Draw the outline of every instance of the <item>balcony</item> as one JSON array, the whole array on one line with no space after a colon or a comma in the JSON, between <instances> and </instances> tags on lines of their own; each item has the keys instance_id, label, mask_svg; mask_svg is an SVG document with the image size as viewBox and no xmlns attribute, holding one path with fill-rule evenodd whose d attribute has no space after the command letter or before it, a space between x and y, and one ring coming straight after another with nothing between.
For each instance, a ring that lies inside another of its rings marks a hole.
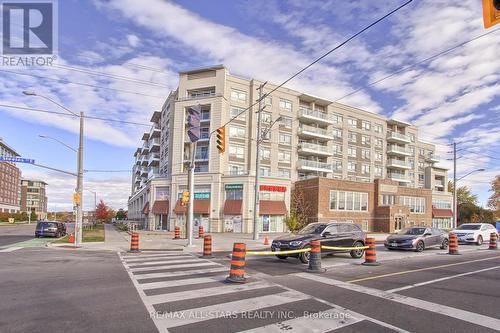
<instances>
[{"instance_id":1,"label":"balcony","mask_svg":"<svg viewBox=\"0 0 500 333\"><path fill-rule=\"evenodd\" d=\"M142 147L142 154L143 156L148 154L149 152L149 146L147 142L145 142Z\"/></svg>"},{"instance_id":2,"label":"balcony","mask_svg":"<svg viewBox=\"0 0 500 333\"><path fill-rule=\"evenodd\" d=\"M438 163L440 161L440 157L433 154L430 154L427 159L429 162L434 163Z\"/></svg>"},{"instance_id":3,"label":"balcony","mask_svg":"<svg viewBox=\"0 0 500 333\"><path fill-rule=\"evenodd\" d=\"M149 139L158 138L160 137L161 131L159 127L157 126L153 126L150 131L149 135Z\"/></svg>"},{"instance_id":4,"label":"balcony","mask_svg":"<svg viewBox=\"0 0 500 333\"><path fill-rule=\"evenodd\" d=\"M148 164L148 156L150 155L143 155L141 158L141 166L147 166Z\"/></svg>"},{"instance_id":5,"label":"balcony","mask_svg":"<svg viewBox=\"0 0 500 333\"><path fill-rule=\"evenodd\" d=\"M411 142L410 137L404 134L392 131L387 134L387 141L390 142L402 143L403 144L409 143Z\"/></svg>"},{"instance_id":6,"label":"balcony","mask_svg":"<svg viewBox=\"0 0 500 333\"><path fill-rule=\"evenodd\" d=\"M319 123L325 125L336 124L336 122L333 118L329 113L302 107L301 107L299 111L299 119L303 121L304 122L308 122Z\"/></svg>"},{"instance_id":7,"label":"balcony","mask_svg":"<svg viewBox=\"0 0 500 333\"><path fill-rule=\"evenodd\" d=\"M332 132L325 129L319 128L313 126L305 125L301 125L298 131L298 135L304 138L311 138L320 139L328 141L333 139L333 134Z\"/></svg>"},{"instance_id":8,"label":"balcony","mask_svg":"<svg viewBox=\"0 0 500 333\"><path fill-rule=\"evenodd\" d=\"M160 156L159 154L150 154L149 157L148 162L148 166L151 167L157 167L159 166Z\"/></svg>"},{"instance_id":9,"label":"balcony","mask_svg":"<svg viewBox=\"0 0 500 333\"><path fill-rule=\"evenodd\" d=\"M332 147L329 147L325 145L315 144L314 143L302 142L303 143L299 143L298 150L299 153L303 155L312 155L327 156L331 156L333 155L333 151Z\"/></svg>"},{"instance_id":10,"label":"balcony","mask_svg":"<svg viewBox=\"0 0 500 333\"><path fill-rule=\"evenodd\" d=\"M302 159L299 159L297 165L297 169L301 171L311 171L328 172L332 172L332 164L323 162L314 161Z\"/></svg>"},{"instance_id":11,"label":"balcony","mask_svg":"<svg viewBox=\"0 0 500 333\"><path fill-rule=\"evenodd\" d=\"M410 164L403 160L391 159L389 159L387 162L387 167L393 168L402 169L406 170L411 169Z\"/></svg>"},{"instance_id":12,"label":"balcony","mask_svg":"<svg viewBox=\"0 0 500 333\"><path fill-rule=\"evenodd\" d=\"M387 176L390 179L395 181L408 183L412 181L405 175L403 174L392 173L388 173Z\"/></svg>"},{"instance_id":13,"label":"balcony","mask_svg":"<svg viewBox=\"0 0 500 333\"><path fill-rule=\"evenodd\" d=\"M141 170L141 174L140 172L141 177L147 177L148 175L148 171L149 173L148 167L142 167Z\"/></svg>"},{"instance_id":14,"label":"balcony","mask_svg":"<svg viewBox=\"0 0 500 333\"><path fill-rule=\"evenodd\" d=\"M155 177L159 175L159 169L156 167L152 167L150 168L149 169L147 175L147 179L149 179Z\"/></svg>"},{"instance_id":15,"label":"balcony","mask_svg":"<svg viewBox=\"0 0 500 333\"><path fill-rule=\"evenodd\" d=\"M402 156L411 156L412 154L410 150L400 146L394 145L389 145L387 149L387 154L391 155Z\"/></svg>"},{"instance_id":16,"label":"balcony","mask_svg":"<svg viewBox=\"0 0 500 333\"><path fill-rule=\"evenodd\" d=\"M158 138L152 138L154 139L150 139L148 143L150 152L159 152L160 150L160 139Z\"/></svg>"}]
</instances>

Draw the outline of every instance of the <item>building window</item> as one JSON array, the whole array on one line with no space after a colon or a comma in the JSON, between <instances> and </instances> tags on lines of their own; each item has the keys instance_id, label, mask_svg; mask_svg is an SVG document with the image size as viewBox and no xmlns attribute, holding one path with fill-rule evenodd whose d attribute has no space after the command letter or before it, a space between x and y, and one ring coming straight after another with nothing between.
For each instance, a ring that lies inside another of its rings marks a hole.
<instances>
[{"instance_id":1,"label":"building window","mask_svg":"<svg viewBox=\"0 0 500 333\"><path fill-rule=\"evenodd\" d=\"M232 138L244 139L246 136L246 129L241 127L231 126L229 129L229 137Z\"/></svg>"},{"instance_id":2,"label":"building window","mask_svg":"<svg viewBox=\"0 0 500 333\"><path fill-rule=\"evenodd\" d=\"M291 175L290 169L279 168L278 171L278 177L283 178L290 179Z\"/></svg>"},{"instance_id":3,"label":"building window","mask_svg":"<svg viewBox=\"0 0 500 333\"><path fill-rule=\"evenodd\" d=\"M279 150L278 155L278 161L281 162L290 163L291 161L291 152L289 151Z\"/></svg>"},{"instance_id":4,"label":"building window","mask_svg":"<svg viewBox=\"0 0 500 333\"><path fill-rule=\"evenodd\" d=\"M224 191L226 192L225 197L226 195L226 200L243 200L243 191L242 189L239 189L235 190L228 190Z\"/></svg>"},{"instance_id":5,"label":"building window","mask_svg":"<svg viewBox=\"0 0 500 333\"><path fill-rule=\"evenodd\" d=\"M242 159L244 159L245 151L245 150L244 146L230 145L229 148L229 156L232 157Z\"/></svg>"},{"instance_id":6,"label":"building window","mask_svg":"<svg viewBox=\"0 0 500 333\"><path fill-rule=\"evenodd\" d=\"M288 100L284 99L280 99L279 106L280 108L288 111L292 111L292 102Z\"/></svg>"},{"instance_id":7,"label":"building window","mask_svg":"<svg viewBox=\"0 0 500 333\"><path fill-rule=\"evenodd\" d=\"M268 106L272 106L272 96L266 96L264 100L264 105Z\"/></svg>"},{"instance_id":8,"label":"building window","mask_svg":"<svg viewBox=\"0 0 500 333\"><path fill-rule=\"evenodd\" d=\"M378 161L382 161L383 156L382 152L376 151L375 154L375 160Z\"/></svg>"},{"instance_id":9,"label":"building window","mask_svg":"<svg viewBox=\"0 0 500 333\"><path fill-rule=\"evenodd\" d=\"M290 117L284 116L280 116L281 118L279 122L280 127L288 128L292 128L292 118Z\"/></svg>"},{"instance_id":10,"label":"building window","mask_svg":"<svg viewBox=\"0 0 500 333\"><path fill-rule=\"evenodd\" d=\"M348 146L348 150L347 152L349 157L356 157L357 155L356 151L356 147L350 146Z\"/></svg>"},{"instance_id":11,"label":"building window","mask_svg":"<svg viewBox=\"0 0 500 333\"><path fill-rule=\"evenodd\" d=\"M349 131L348 134L348 141L354 143L356 143L357 139L357 134L354 132Z\"/></svg>"},{"instance_id":12,"label":"building window","mask_svg":"<svg viewBox=\"0 0 500 333\"><path fill-rule=\"evenodd\" d=\"M229 166L229 171L230 175L243 175L244 173L244 167L243 165L231 164Z\"/></svg>"},{"instance_id":13,"label":"building window","mask_svg":"<svg viewBox=\"0 0 500 333\"><path fill-rule=\"evenodd\" d=\"M403 205L407 206L410 208L410 212L415 213L425 213L425 199L426 198L422 197L404 196L400 196L400 204Z\"/></svg>"},{"instance_id":14,"label":"building window","mask_svg":"<svg viewBox=\"0 0 500 333\"><path fill-rule=\"evenodd\" d=\"M270 140L271 138L271 131L266 128L261 128L261 129L259 137L263 140Z\"/></svg>"},{"instance_id":15,"label":"building window","mask_svg":"<svg viewBox=\"0 0 500 333\"><path fill-rule=\"evenodd\" d=\"M268 112L262 112L261 115L261 122L267 124L271 124L272 122L272 114Z\"/></svg>"},{"instance_id":16,"label":"building window","mask_svg":"<svg viewBox=\"0 0 500 333\"><path fill-rule=\"evenodd\" d=\"M361 143L364 145L370 145L370 137L366 136L363 135L361 138Z\"/></svg>"},{"instance_id":17,"label":"building window","mask_svg":"<svg viewBox=\"0 0 500 333\"><path fill-rule=\"evenodd\" d=\"M362 149L361 151L361 155L363 159L371 160L370 159L370 153L371 153L369 149Z\"/></svg>"},{"instance_id":18,"label":"building window","mask_svg":"<svg viewBox=\"0 0 500 333\"><path fill-rule=\"evenodd\" d=\"M353 118L348 118L347 121L348 126L351 127L355 127L353 128L357 127L357 119Z\"/></svg>"},{"instance_id":19,"label":"building window","mask_svg":"<svg viewBox=\"0 0 500 333\"><path fill-rule=\"evenodd\" d=\"M232 105L230 113L231 119L238 119L236 120L246 121L246 113L244 108L241 108L233 106Z\"/></svg>"},{"instance_id":20,"label":"building window","mask_svg":"<svg viewBox=\"0 0 500 333\"><path fill-rule=\"evenodd\" d=\"M336 160L335 159L332 163L333 170L334 172L338 172L342 171L342 161Z\"/></svg>"},{"instance_id":21,"label":"building window","mask_svg":"<svg viewBox=\"0 0 500 333\"><path fill-rule=\"evenodd\" d=\"M361 229L366 232L366 231L370 231L369 230L368 220L362 220L361 223Z\"/></svg>"},{"instance_id":22,"label":"building window","mask_svg":"<svg viewBox=\"0 0 500 333\"><path fill-rule=\"evenodd\" d=\"M366 164L362 164L362 169L361 169L363 174L369 174L370 172L370 165Z\"/></svg>"},{"instance_id":23,"label":"building window","mask_svg":"<svg viewBox=\"0 0 500 333\"><path fill-rule=\"evenodd\" d=\"M396 201L396 199L395 195L389 194L384 194L380 195L380 201L379 206L385 206L394 205Z\"/></svg>"},{"instance_id":24,"label":"building window","mask_svg":"<svg viewBox=\"0 0 500 333\"><path fill-rule=\"evenodd\" d=\"M245 91L237 90L233 90L235 89L231 90L231 100L238 102L246 102L247 98L247 94Z\"/></svg>"},{"instance_id":25,"label":"building window","mask_svg":"<svg viewBox=\"0 0 500 333\"><path fill-rule=\"evenodd\" d=\"M364 192L341 191L331 190L330 193L330 210L353 211L368 211L368 193Z\"/></svg>"},{"instance_id":26,"label":"building window","mask_svg":"<svg viewBox=\"0 0 500 333\"><path fill-rule=\"evenodd\" d=\"M448 201L438 200L433 200L433 203L432 203L434 207L442 209L451 209L452 203Z\"/></svg>"},{"instance_id":27,"label":"building window","mask_svg":"<svg viewBox=\"0 0 500 333\"><path fill-rule=\"evenodd\" d=\"M376 142L376 146L379 147L383 147L383 139L377 138L375 142Z\"/></svg>"},{"instance_id":28,"label":"building window","mask_svg":"<svg viewBox=\"0 0 500 333\"><path fill-rule=\"evenodd\" d=\"M410 138L411 143L412 142L415 142L415 135L413 134L409 134Z\"/></svg>"},{"instance_id":29,"label":"building window","mask_svg":"<svg viewBox=\"0 0 500 333\"><path fill-rule=\"evenodd\" d=\"M261 160L270 160L271 158L271 150L263 147L261 147L260 152Z\"/></svg>"},{"instance_id":30,"label":"building window","mask_svg":"<svg viewBox=\"0 0 500 333\"><path fill-rule=\"evenodd\" d=\"M271 176L271 169L272 168L268 167L262 166L264 167L260 167L260 176L268 177ZM262 195L262 192L259 193Z\"/></svg>"},{"instance_id":31,"label":"building window","mask_svg":"<svg viewBox=\"0 0 500 333\"><path fill-rule=\"evenodd\" d=\"M357 171L356 170L356 162L352 161L348 161L347 166L347 170L353 172Z\"/></svg>"},{"instance_id":32,"label":"building window","mask_svg":"<svg viewBox=\"0 0 500 333\"><path fill-rule=\"evenodd\" d=\"M209 139L210 132L208 127L204 127L200 128L200 139Z\"/></svg>"},{"instance_id":33,"label":"building window","mask_svg":"<svg viewBox=\"0 0 500 333\"><path fill-rule=\"evenodd\" d=\"M279 143L282 144L287 145L291 145L292 136L290 134L280 133L279 136Z\"/></svg>"},{"instance_id":34,"label":"building window","mask_svg":"<svg viewBox=\"0 0 500 333\"><path fill-rule=\"evenodd\" d=\"M335 114L331 114L333 115L331 116L334 123L341 124L343 123L343 116L339 114L333 113Z\"/></svg>"},{"instance_id":35,"label":"building window","mask_svg":"<svg viewBox=\"0 0 500 333\"><path fill-rule=\"evenodd\" d=\"M363 119L362 124L362 129L368 131L372 130L371 129L371 123L368 121L364 121Z\"/></svg>"},{"instance_id":36,"label":"building window","mask_svg":"<svg viewBox=\"0 0 500 333\"><path fill-rule=\"evenodd\" d=\"M378 133L382 133L383 131L383 126L379 124L375 124L374 129L375 132Z\"/></svg>"},{"instance_id":37,"label":"building window","mask_svg":"<svg viewBox=\"0 0 500 333\"><path fill-rule=\"evenodd\" d=\"M340 129L333 129L332 134L333 134L333 138L338 138L338 139L342 138L342 130Z\"/></svg>"},{"instance_id":38,"label":"building window","mask_svg":"<svg viewBox=\"0 0 500 333\"><path fill-rule=\"evenodd\" d=\"M334 154L341 155L342 155L342 150L343 152L342 145L338 144L334 144L336 145L333 145L333 150Z\"/></svg>"},{"instance_id":39,"label":"building window","mask_svg":"<svg viewBox=\"0 0 500 333\"><path fill-rule=\"evenodd\" d=\"M432 220L432 224L433 228L444 229L451 229L451 218L433 218Z\"/></svg>"},{"instance_id":40,"label":"building window","mask_svg":"<svg viewBox=\"0 0 500 333\"><path fill-rule=\"evenodd\" d=\"M382 167L377 165L376 165L374 169L375 176L381 177L382 175Z\"/></svg>"}]
</instances>

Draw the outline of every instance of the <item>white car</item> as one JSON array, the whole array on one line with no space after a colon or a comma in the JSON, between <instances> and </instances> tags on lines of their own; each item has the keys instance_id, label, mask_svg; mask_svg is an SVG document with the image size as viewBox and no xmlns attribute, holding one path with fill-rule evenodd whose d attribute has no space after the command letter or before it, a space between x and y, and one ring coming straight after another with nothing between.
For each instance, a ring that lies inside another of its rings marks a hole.
<instances>
[{"instance_id":1,"label":"white car","mask_svg":"<svg viewBox=\"0 0 500 333\"><path fill-rule=\"evenodd\" d=\"M470 223L468 224L462 224L456 229L451 232L456 234L458 239L458 243L475 243L480 246L485 241L490 241L490 233L496 233L498 238L498 233L494 226L490 224L484 223Z\"/></svg>"}]
</instances>

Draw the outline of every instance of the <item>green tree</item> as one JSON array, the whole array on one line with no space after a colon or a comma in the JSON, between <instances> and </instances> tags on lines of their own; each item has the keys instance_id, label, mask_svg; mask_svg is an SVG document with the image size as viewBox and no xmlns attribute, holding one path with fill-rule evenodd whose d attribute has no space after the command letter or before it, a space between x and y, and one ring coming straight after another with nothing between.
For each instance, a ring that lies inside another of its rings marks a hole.
<instances>
[{"instance_id":1,"label":"green tree","mask_svg":"<svg viewBox=\"0 0 500 333\"><path fill-rule=\"evenodd\" d=\"M37 221L38 218L35 212L31 212L30 217L30 219L33 223L33 221Z\"/></svg>"},{"instance_id":2,"label":"green tree","mask_svg":"<svg viewBox=\"0 0 500 333\"><path fill-rule=\"evenodd\" d=\"M459 186L457 190L457 205L468 203L472 204L477 205L478 201L477 195L472 194L470 189L466 186ZM449 180L448 185L448 191L453 193L453 182Z\"/></svg>"},{"instance_id":3,"label":"green tree","mask_svg":"<svg viewBox=\"0 0 500 333\"><path fill-rule=\"evenodd\" d=\"M116 213L116 216L115 216L117 220L123 220L127 218L127 211L124 210L120 208Z\"/></svg>"},{"instance_id":4,"label":"green tree","mask_svg":"<svg viewBox=\"0 0 500 333\"><path fill-rule=\"evenodd\" d=\"M500 218L500 175L497 175L493 181L491 183L491 187L490 192L493 192L491 196L489 197L488 202L488 207L492 209L494 211L497 218Z\"/></svg>"}]
</instances>

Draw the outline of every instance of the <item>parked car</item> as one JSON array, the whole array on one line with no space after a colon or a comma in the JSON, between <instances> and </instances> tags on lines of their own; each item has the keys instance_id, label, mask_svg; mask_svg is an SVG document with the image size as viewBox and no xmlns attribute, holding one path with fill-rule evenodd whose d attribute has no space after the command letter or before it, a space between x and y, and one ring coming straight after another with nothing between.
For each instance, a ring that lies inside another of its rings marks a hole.
<instances>
[{"instance_id":1,"label":"parked car","mask_svg":"<svg viewBox=\"0 0 500 333\"><path fill-rule=\"evenodd\" d=\"M335 223L312 223L307 225L296 234L291 234L274 239L271 245L271 250L274 251L303 249L310 246L310 242L314 240L319 240L322 245L331 246L353 247L360 246L364 246L366 235L358 225L349 223ZM298 258L304 263L308 263L310 255L309 251L304 253L285 255L275 255L280 259L285 259L288 257L294 257ZM342 251L335 251L322 249L322 254L326 254L334 252L349 252L352 258L360 258L364 255L364 250Z\"/></svg>"},{"instance_id":2,"label":"parked car","mask_svg":"<svg viewBox=\"0 0 500 333\"><path fill-rule=\"evenodd\" d=\"M404 250L413 250L421 253L424 249L432 247L439 247L445 250L448 246L448 234L444 231L440 229L427 227L412 227L403 229L397 233L388 236L383 245L390 250L399 249Z\"/></svg>"},{"instance_id":3,"label":"parked car","mask_svg":"<svg viewBox=\"0 0 500 333\"><path fill-rule=\"evenodd\" d=\"M64 223L56 221L39 221L36 226L35 231L35 237L37 238L43 236L62 237L66 235L66 227Z\"/></svg>"},{"instance_id":4,"label":"parked car","mask_svg":"<svg viewBox=\"0 0 500 333\"><path fill-rule=\"evenodd\" d=\"M475 243L480 246L485 241L490 241L490 233L496 233L498 237L498 232L494 226L490 224L484 223L470 223L461 225L456 229L450 232L457 234L458 242L461 243Z\"/></svg>"}]
</instances>

